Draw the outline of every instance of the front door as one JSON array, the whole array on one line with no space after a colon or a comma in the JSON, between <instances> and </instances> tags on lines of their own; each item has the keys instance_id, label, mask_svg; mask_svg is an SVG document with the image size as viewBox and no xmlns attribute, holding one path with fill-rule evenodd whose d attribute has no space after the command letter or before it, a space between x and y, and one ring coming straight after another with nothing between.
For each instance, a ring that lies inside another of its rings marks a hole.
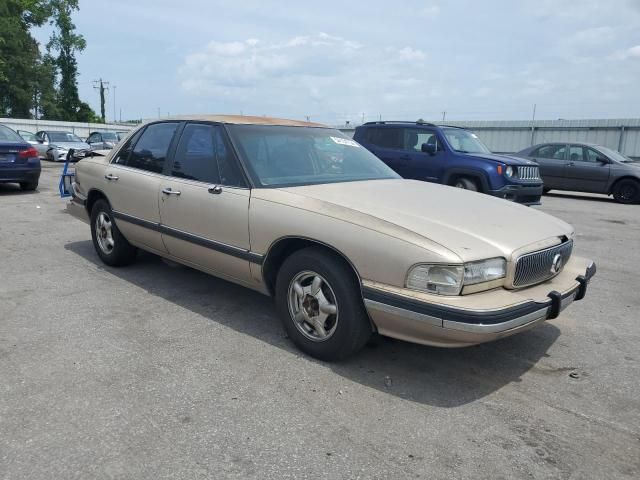
<instances>
[{"instance_id":1,"label":"front door","mask_svg":"<svg viewBox=\"0 0 640 480\"><path fill-rule=\"evenodd\" d=\"M530 154L538 164L545 188L563 189L565 184L565 171L567 160L567 154L568 146L565 144L550 144L539 147Z\"/></svg>"},{"instance_id":2,"label":"front door","mask_svg":"<svg viewBox=\"0 0 640 480\"><path fill-rule=\"evenodd\" d=\"M569 159L565 173L567 190L574 189L578 191L597 193L606 193L610 171L610 165L603 155L591 148L579 145L570 145L569 152Z\"/></svg>"},{"instance_id":3,"label":"front door","mask_svg":"<svg viewBox=\"0 0 640 480\"><path fill-rule=\"evenodd\" d=\"M167 177L162 180L159 199L162 237L169 253L182 261L228 279L248 283L250 279L249 257L250 253L248 217L250 194L222 126L196 122L186 124L181 134Z\"/></svg>"},{"instance_id":4,"label":"front door","mask_svg":"<svg viewBox=\"0 0 640 480\"><path fill-rule=\"evenodd\" d=\"M158 203L159 191L165 177L163 173L167 156L179 123L175 122L161 122L150 125L133 136L118 152L105 171L104 190L110 202L118 227L129 241L152 249L160 253L166 252L159 229L160 219Z\"/></svg>"},{"instance_id":5,"label":"front door","mask_svg":"<svg viewBox=\"0 0 640 480\"><path fill-rule=\"evenodd\" d=\"M434 182L439 182L442 177L442 173L445 163L445 158L446 152L441 148L437 138L436 132L426 129L404 128L403 142L404 154L408 156L408 161L406 165L406 178ZM422 151L422 144L432 145L435 150L433 154Z\"/></svg>"}]
</instances>

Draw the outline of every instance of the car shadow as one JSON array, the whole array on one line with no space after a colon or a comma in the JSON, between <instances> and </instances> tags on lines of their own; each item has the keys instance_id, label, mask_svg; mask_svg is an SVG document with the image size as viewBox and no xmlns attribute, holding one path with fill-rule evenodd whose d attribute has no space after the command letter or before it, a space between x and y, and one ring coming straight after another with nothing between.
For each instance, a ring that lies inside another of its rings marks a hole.
<instances>
[{"instance_id":1,"label":"car shadow","mask_svg":"<svg viewBox=\"0 0 640 480\"><path fill-rule=\"evenodd\" d=\"M31 191L23 191L18 184L10 183L0 183L0 196L13 195L28 195L37 194L39 190Z\"/></svg>"},{"instance_id":2,"label":"car shadow","mask_svg":"<svg viewBox=\"0 0 640 480\"><path fill-rule=\"evenodd\" d=\"M410 401L446 408L460 406L484 397L513 382L519 382L523 374L533 368L559 336L559 330L548 322L518 335L487 344L459 349L448 349L423 346L377 336L358 354L342 362L325 364L302 354L286 336L278 318L272 300L266 296L187 267L179 266L171 267L154 254L140 253L136 264L126 268L112 268L104 265L95 252L91 240L66 244L65 249L95 264L99 268L148 292L219 324L226 326L296 355L300 360L320 363L329 367L335 373L349 380ZM555 369L537 368L543 374L554 373Z\"/></svg>"},{"instance_id":3,"label":"car shadow","mask_svg":"<svg viewBox=\"0 0 640 480\"><path fill-rule=\"evenodd\" d=\"M587 194L579 195L568 193L563 193L552 191L544 194L545 197L560 198L564 198L590 201L610 203L617 203L612 197L608 197L603 195L595 194Z\"/></svg>"}]
</instances>

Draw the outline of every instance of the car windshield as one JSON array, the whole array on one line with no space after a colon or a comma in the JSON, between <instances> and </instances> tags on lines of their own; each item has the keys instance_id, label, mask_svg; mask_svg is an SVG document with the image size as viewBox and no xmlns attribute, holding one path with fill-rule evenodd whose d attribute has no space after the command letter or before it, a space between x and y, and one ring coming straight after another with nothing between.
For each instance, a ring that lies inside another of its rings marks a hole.
<instances>
[{"instance_id":1,"label":"car windshield","mask_svg":"<svg viewBox=\"0 0 640 480\"><path fill-rule=\"evenodd\" d=\"M53 132L47 132L48 135L51 142L69 142L73 143L74 142L82 143L84 141L74 134L70 132Z\"/></svg>"},{"instance_id":2,"label":"car windshield","mask_svg":"<svg viewBox=\"0 0 640 480\"><path fill-rule=\"evenodd\" d=\"M109 141L113 142L113 141L117 142L120 140L115 132L102 132L102 137L103 141Z\"/></svg>"},{"instance_id":3,"label":"car windshield","mask_svg":"<svg viewBox=\"0 0 640 480\"><path fill-rule=\"evenodd\" d=\"M443 130L447 140L452 149L458 152L465 153L491 153L488 147L482 143L478 136L474 133L463 129L453 128L444 128Z\"/></svg>"},{"instance_id":4,"label":"car windshield","mask_svg":"<svg viewBox=\"0 0 640 480\"><path fill-rule=\"evenodd\" d=\"M394 179L400 177L370 152L337 130L325 128L254 125L227 125L228 130L254 181L259 185L267 187L279 187L381 179Z\"/></svg>"},{"instance_id":5,"label":"car windshield","mask_svg":"<svg viewBox=\"0 0 640 480\"><path fill-rule=\"evenodd\" d=\"M610 158L616 161L624 163L629 163L634 162L634 160L624 155L617 151L610 149L606 147L598 146L597 148L604 154Z\"/></svg>"},{"instance_id":6,"label":"car windshield","mask_svg":"<svg viewBox=\"0 0 640 480\"><path fill-rule=\"evenodd\" d=\"M18 134L9 128L2 125L0 125L0 141L17 142L23 143L24 141Z\"/></svg>"}]
</instances>

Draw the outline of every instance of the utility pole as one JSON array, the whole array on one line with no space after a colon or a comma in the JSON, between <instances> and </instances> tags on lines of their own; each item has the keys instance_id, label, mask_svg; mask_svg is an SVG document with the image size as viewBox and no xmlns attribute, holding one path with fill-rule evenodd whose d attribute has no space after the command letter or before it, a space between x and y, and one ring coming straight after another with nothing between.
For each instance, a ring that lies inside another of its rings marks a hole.
<instances>
[{"instance_id":1,"label":"utility pole","mask_svg":"<svg viewBox=\"0 0 640 480\"><path fill-rule=\"evenodd\" d=\"M363 111L362 116L362 122L360 123L364 124L365 117L365 113Z\"/></svg>"},{"instance_id":2,"label":"utility pole","mask_svg":"<svg viewBox=\"0 0 640 480\"><path fill-rule=\"evenodd\" d=\"M442 114L442 120L444 123L446 116L446 111L443 111Z\"/></svg>"},{"instance_id":3,"label":"utility pole","mask_svg":"<svg viewBox=\"0 0 640 480\"><path fill-rule=\"evenodd\" d=\"M310 117L308 114L306 117L306 121L309 122L310 122Z\"/></svg>"},{"instance_id":4,"label":"utility pole","mask_svg":"<svg viewBox=\"0 0 640 480\"><path fill-rule=\"evenodd\" d=\"M113 85L113 121L114 123L117 121L116 112L116 90L117 86L115 85Z\"/></svg>"},{"instance_id":5,"label":"utility pole","mask_svg":"<svg viewBox=\"0 0 640 480\"><path fill-rule=\"evenodd\" d=\"M536 112L536 104L534 104L533 107L532 122L531 127L531 131L530 146L534 145L535 136L535 132L536 128L534 124L535 120Z\"/></svg>"},{"instance_id":6,"label":"utility pole","mask_svg":"<svg viewBox=\"0 0 640 480\"><path fill-rule=\"evenodd\" d=\"M101 114L102 122L105 123L105 91L108 91L109 82L103 81L101 77L99 80L94 80L94 89L99 90L100 96L101 110Z\"/></svg>"}]
</instances>

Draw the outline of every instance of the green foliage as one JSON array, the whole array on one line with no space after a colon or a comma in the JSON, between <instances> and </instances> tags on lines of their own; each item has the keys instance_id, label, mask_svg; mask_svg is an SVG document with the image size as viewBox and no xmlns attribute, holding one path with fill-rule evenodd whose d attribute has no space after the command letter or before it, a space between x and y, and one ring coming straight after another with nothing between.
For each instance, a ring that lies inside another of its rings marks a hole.
<instances>
[{"instance_id":1,"label":"green foliage","mask_svg":"<svg viewBox=\"0 0 640 480\"><path fill-rule=\"evenodd\" d=\"M76 54L86 48L86 42L83 37L75 32L75 26L72 20L72 14L78 10L78 0L0 0L0 116L7 116L27 118L32 117L72 121L92 121L98 118L88 105L80 100L77 85L78 72ZM46 52L42 55L37 43L30 33L32 27L42 25L47 22L54 27L54 31L46 47Z\"/></svg>"}]
</instances>

